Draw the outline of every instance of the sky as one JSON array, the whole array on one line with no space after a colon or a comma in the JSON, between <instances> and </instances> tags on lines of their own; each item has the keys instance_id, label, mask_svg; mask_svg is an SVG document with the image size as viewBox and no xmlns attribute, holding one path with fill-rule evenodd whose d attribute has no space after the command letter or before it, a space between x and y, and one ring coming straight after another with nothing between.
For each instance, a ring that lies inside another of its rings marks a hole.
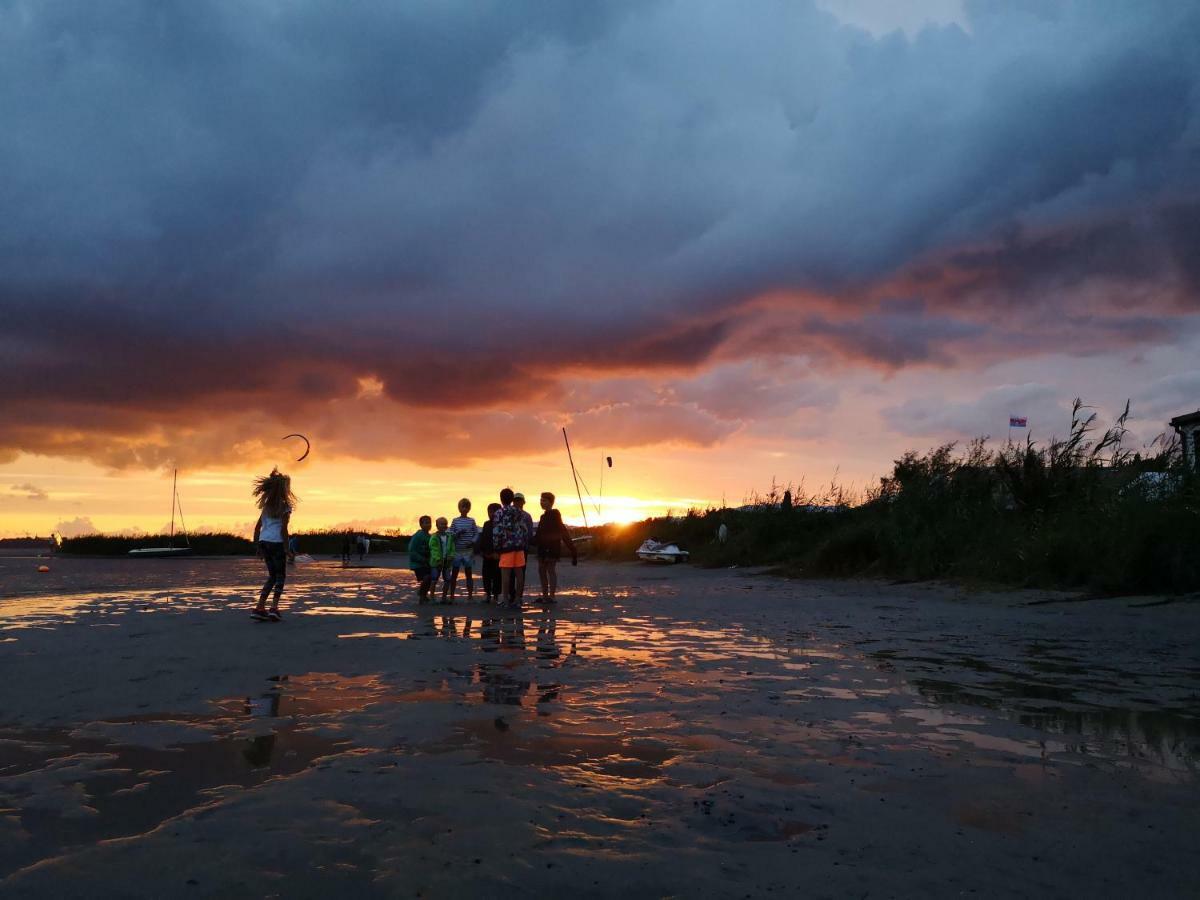
<instances>
[{"instance_id":1,"label":"sky","mask_svg":"<svg viewBox=\"0 0 1200 900\"><path fill-rule=\"evenodd\" d=\"M1065 432L1075 396L1108 421L1131 399L1131 444L1150 443L1173 415L1200 408L1200 5L1169 0L753 0L615 0L602 4L445 0L370 2L0 0L0 435L0 535L157 530L169 521L173 469L188 528L249 529L251 479L277 465L292 473L300 502L294 527L411 528L418 514L449 515L464 494L482 508L503 486L558 493L568 518L582 519L560 432L566 426L589 492L588 518L621 520L742 499L775 483L864 490L903 452L986 434L1004 440L1009 415L1026 416L1035 441ZM312 439L311 457L295 460L294 431Z\"/></svg>"}]
</instances>

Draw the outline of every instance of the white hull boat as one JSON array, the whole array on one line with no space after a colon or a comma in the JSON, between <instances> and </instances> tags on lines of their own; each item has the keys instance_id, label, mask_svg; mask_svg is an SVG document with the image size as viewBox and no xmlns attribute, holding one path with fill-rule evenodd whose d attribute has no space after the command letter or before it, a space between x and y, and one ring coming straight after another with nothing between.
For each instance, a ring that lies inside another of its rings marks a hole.
<instances>
[{"instance_id":1,"label":"white hull boat","mask_svg":"<svg viewBox=\"0 0 1200 900\"><path fill-rule=\"evenodd\" d=\"M688 551L680 549L678 545L673 543L663 543L649 538L637 549L636 554L641 561L666 564L673 564L688 561L690 555Z\"/></svg>"},{"instance_id":2,"label":"white hull boat","mask_svg":"<svg viewBox=\"0 0 1200 900\"><path fill-rule=\"evenodd\" d=\"M158 547L156 548L141 548L128 551L128 555L132 557L149 558L166 558L186 556L192 555L193 551L191 547Z\"/></svg>"}]
</instances>

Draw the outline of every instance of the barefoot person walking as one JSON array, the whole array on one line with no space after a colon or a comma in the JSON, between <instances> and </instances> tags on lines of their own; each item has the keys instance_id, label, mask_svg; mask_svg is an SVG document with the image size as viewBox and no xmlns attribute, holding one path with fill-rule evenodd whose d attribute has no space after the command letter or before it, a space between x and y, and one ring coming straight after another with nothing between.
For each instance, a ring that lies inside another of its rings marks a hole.
<instances>
[{"instance_id":1,"label":"barefoot person walking","mask_svg":"<svg viewBox=\"0 0 1200 900\"><path fill-rule=\"evenodd\" d=\"M255 479L253 492L260 514L255 526L253 539L258 557L266 562L268 576L261 590L257 605L250 615L257 620L281 621L279 604L286 577L286 569L290 516L297 501L291 490L291 479L274 468L270 474ZM267 597L274 595L269 611L266 606Z\"/></svg>"}]
</instances>

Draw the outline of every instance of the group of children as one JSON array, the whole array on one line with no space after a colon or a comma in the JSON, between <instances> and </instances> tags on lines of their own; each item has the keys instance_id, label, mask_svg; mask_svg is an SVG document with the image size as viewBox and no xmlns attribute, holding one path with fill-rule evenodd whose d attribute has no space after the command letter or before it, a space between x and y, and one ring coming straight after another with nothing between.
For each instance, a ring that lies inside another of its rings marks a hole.
<instances>
[{"instance_id":1,"label":"group of children","mask_svg":"<svg viewBox=\"0 0 1200 900\"><path fill-rule=\"evenodd\" d=\"M442 583L441 603L452 603L460 571L464 576L468 599L474 599L474 556L482 556L481 578L486 602L500 602L502 597L514 607L523 601L528 555L536 550L542 603L555 603L557 587L557 564L564 548L575 566L578 561L577 552L550 491L540 494L542 513L536 528L531 515L525 511L525 496L506 487L500 494L500 502L488 505L486 521L481 528L470 514L472 503L466 497L458 502L459 515L451 522L438 517L434 533L429 515L419 518L420 529L411 537L408 550L411 567L417 577L419 602L429 602L439 579ZM289 477L276 470L255 480L254 495L260 513L253 538L258 555L265 561L268 575L251 615L259 620L281 621L280 599L286 579L286 562L296 554L289 531L290 515L296 503Z\"/></svg>"},{"instance_id":2,"label":"group of children","mask_svg":"<svg viewBox=\"0 0 1200 900\"><path fill-rule=\"evenodd\" d=\"M419 519L420 528L410 539L408 551L411 567L417 579L419 602L431 601L437 582L442 582L441 603L453 602L459 575L463 572L468 600L474 600L474 559L477 553L482 557L481 575L485 602L500 602L502 597L512 606L520 605L524 594L526 570L529 554L536 550L542 603L555 603L557 587L557 564L564 548L575 566L579 558L559 511L554 508L555 496L549 492L541 493L540 504L543 512L536 527L525 507L525 496L506 487L500 494L500 502L489 504L485 523L481 528L470 514L472 503L465 497L458 502L459 515L451 522L441 516L434 523L428 515Z\"/></svg>"}]
</instances>

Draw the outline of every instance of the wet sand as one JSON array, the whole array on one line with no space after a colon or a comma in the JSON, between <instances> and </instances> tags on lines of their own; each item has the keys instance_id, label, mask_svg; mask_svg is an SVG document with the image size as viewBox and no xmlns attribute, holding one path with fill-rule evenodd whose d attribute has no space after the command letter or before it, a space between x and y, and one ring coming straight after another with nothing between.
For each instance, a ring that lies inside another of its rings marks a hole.
<instances>
[{"instance_id":1,"label":"wet sand","mask_svg":"<svg viewBox=\"0 0 1200 900\"><path fill-rule=\"evenodd\" d=\"M1074 602L1069 596L1026 593L972 594L944 586L785 581L751 572L591 564L566 570L559 607L516 615L477 604L418 608L407 572L319 563L300 568L289 585L284 624L252 623L245 588L261 580L256 563L231 560L53 560L48 576L34 572L38 560L4 556L0 564L0 893L15 896L457 896L989 896L1196 896L1200 853L1200 606L1145 598Z\"/></svg>"}]
</instances>

